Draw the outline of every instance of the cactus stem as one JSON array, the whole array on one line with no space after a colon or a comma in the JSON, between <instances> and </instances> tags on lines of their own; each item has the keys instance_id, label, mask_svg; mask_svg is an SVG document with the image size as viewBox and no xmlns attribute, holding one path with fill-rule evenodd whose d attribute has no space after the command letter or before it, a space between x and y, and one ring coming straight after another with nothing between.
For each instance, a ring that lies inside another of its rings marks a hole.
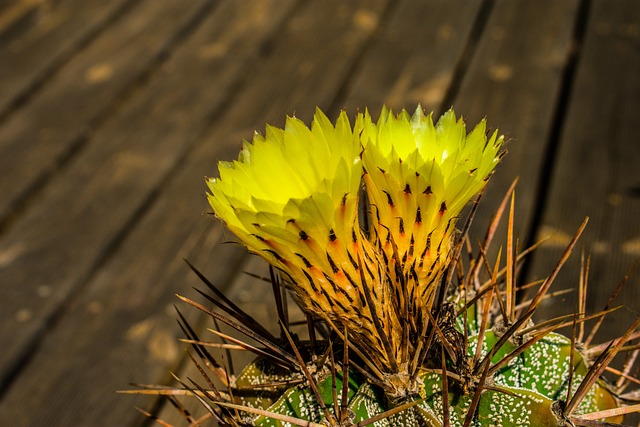
<instances>
[{"instance_id":1,"label":"cactus stem","mask_svg":"<svg viewBox=\"0 0 640 427\"><path fill-rule=\"evenodd\" d=\"M475 366L474 370L474 374L478 374L480 366L482 366L486 363L488 364L491 359L495 354L520 328L524 324L531 318L539 306L561 267L563 266L582 232L586 226L588 219L585 219L564 252L560 260L550 275L545 280L534 297L531 301L526 312L512 325L508 329L483 359L480 363Z\"/></svg>"}]
</instances>

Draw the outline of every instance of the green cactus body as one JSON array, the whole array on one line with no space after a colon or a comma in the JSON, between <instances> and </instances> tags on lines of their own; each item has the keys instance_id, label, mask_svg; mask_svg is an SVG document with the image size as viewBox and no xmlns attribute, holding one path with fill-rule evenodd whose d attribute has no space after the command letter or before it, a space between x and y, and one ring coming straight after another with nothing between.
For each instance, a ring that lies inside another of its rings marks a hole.
<instances>
[{"instance_id":1,"label":"green cactus body","mask_svg":"<svg viewBox=\"0 0 640 427\"><path fill-rule=\"evenodd\" d=\"M236 387L240 389L251 390L251 397L241 397L241 401L244 405L268 410L274 413L309 421L320 422L323 417L323 412L313 392L308 386L276 387L266 387L262 392L256 391L255 386L290 380L292 379L283 374L282 369L275 368L263 359L258 359L246 366L236 381ZM317 385L322 400L333 414L333 390L343 390L342 374L337 372L335 376L325 372ZM362 387L362 381L350 376L347 396L350 402L362 401L362 396L356 396ZM257 426L284 426L288 424L267 416L260 416L250 421Z\"/></svg>"},{"instance_id":2,"label":"green cactus body","mask_svg":"<svg viewBox=\"0 0 640 427\"><path fill-rule=\"evenodd\" d=\"M536 393L551 401L566 400L568 391L568 384L571 355L571 340L564 336L556 333L550 333L496 373L493 378L496 384L515 390L522 389L532 393ZM614 398L602 382L596 382L581 402L577 413L588 413L617 407ZM573 357L573 393L583 379L587 372L588 368L582 355L578 350L574 350ZM516 348L512 343L508 342L492 357L492 362L497 363L503 357ZM490 331L485 334L485 346L491 346L498 340L494 332Z\"/></svg>"},{"instance_id":3,"label":"green cactus body","mask_svg":"<svg viewBox=\"0 0 640 427\"><path fill-rule=\"evenodd\" d=\"M520 426L553 427L558 426L558 420L551 409L554 402L566 399L569 375L571 340L557 333L550 333L513 359L493 375L490 382L494 388L484 390L471 426ZM400 425L411 426L423 425L437 427L442 425L443 404L442 399L442 374L433 372L424 372L419 376L424 384L420 393L421 402L405 411L374 422L375 427ZM324 421L323 412L313 392L308 386L299 385L280 389L281 395L276 399L261 398L243 399L243 404L268 410L273 413L319 423ZM364 381L361 376L353 375L349 377L348 406L352 415L350 422L357 423L392 409L383 391ZM246 367L237 380L236 386L263 384L289 379L263 359L258 359ZM463 390L461 385L449 380L449 409L451 426L463 426L475 390ZM576 413L588 413L617 407L612 395L601 382L597 382L586 395ZM334 415L333 389L337 390L339 396L342 385L342 375L339 371L333 380L331 373L325 373L318 382L318 389L328 411ZM588 369L580 352L574 349L573 359L574 371L573 375L574 385L580 383ZM258 416L249 421L256 426L287 426L292 425L272 417ZM492 331L485 331L481 357L498 342L498 336ZM508 341L492 358L493 364L498 362L517 347ZM472 359L478 336L471 336L469 340L468 356Z\"/></svg>"}]
</instances>

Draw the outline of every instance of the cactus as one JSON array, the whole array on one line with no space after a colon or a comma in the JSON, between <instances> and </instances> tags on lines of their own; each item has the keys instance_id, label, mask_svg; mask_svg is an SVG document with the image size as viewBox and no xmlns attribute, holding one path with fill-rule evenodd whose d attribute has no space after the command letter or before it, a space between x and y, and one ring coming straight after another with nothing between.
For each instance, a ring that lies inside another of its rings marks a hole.
<instances>
[{"instance_id":1,"label":"cactus","mask_svg":"<svg viewBox=\"0 0 640 427\"><path fill-rule=\"evenodd\" d=\"M182 300L255 341L251 344L219 333L225 341L257 355L237 376L230 375L192 328L181 314L181 325L196 355L191 358L203 377L203 384L180 382L182 390L200 401L210 417L221 425L290 426L540 426L617 425L625 414L640 410L634 402L637 392L624 393L638 349L628 343L637 337L638 319L621 337L605 345L590 346L593 333L584 339L584 322L599 322L612 308L590 315L580 312L536 324L531 320L587 223L583 222L557 265L528 300L517 302L517 292L527 294L534 284L518 285L516 271L531 248L517 254L513 240L513 185L498 208L481 247L473 254L466 236L481 194L502 156L504 138L495 132L487 136L485 120L468 133L464 122L450 109L436 123L418 107L413 115L383 109L377 123L366 112L358 114L353 127L344 111L334 124L318 109L310 128L296 118L288 118L284 130L268 126L265 136L256 134L252 142L245 142L237 161L219 163L219 178L208 179L208 199L215 213L249 250L268 261L280 320L280 336L275 336L234 304L192 266L210 291L204 304L182 296ZM307 316L308 336L290 332L282 289L286 289ZM507 243L494 260L487 260L492 237L510 201ZM603 375L614 357L625 349L632 354L613 385ZM471 200L475 200L462 227L457 227L457 218ZM180 391L164 389L154 393L173 395ZM583 294L586 272L579 283ZM459 256L465 246L470 257ZM184 410L188 422L196 421ZM570 328L565 336L556 331Z\"/></svg>"}]
</instances>

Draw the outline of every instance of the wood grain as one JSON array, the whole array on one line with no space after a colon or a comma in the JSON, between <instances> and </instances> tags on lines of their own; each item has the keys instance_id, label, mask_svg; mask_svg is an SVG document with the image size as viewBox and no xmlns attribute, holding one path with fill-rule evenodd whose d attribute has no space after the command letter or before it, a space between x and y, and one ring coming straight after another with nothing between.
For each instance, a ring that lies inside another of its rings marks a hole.
<instances>
[{"instance_id":1,"label":"wood grain","mask_svg":"<svg viewBox=\"0 0 640 427\"><path fill-rule=\"evenodd\" d=\"M223 105L227 98L226 91L237 83L243 69L256 55L266 36L277 27L278 19L266 20L260 16L248 21L227 7L211 18L209 24L186 50L176 53L176 62L169 66L141 92L104 128L97 132L79 158L44 190L36 207L20 218L4 236L0 245L5 258L0 273L2 282L12 284L4 293L2 300L0 339L5 349L0 357L3 378L10 376L12 370L48 329L61 308L106 257L158 191L158 187L191 147L198 133L205 127L210 115ZM205 49L212 39L222 42L230 48L238 47L244 53L230 60L205 56L193 58L194 48ZM213 81L203 90L183 85L183 81L191 76Z\"/></svg>"},{"instance_id":2,"label":"wood grain","mask_svg":"<svg viewBox=\"0 0 640 427\"><path fill-rule=\"evenodd\" d=\"M115 19L132 4L133 0L118 0L103 2L76 0L49 1L45 0L18 0L3 8L0 14L0 65L0 95L0 118L7 116L15 104L23 101L30 93L49 79L64 63L70 59L84 46L109 26L110 22Z\"/></svg>"},{"instance_id":3,"label":"wood grain","mask_svg":"<svg viewBox=\"0 0 640 427\"><path fill-rule=\"evenodd\" d=\"M0 130L0 221L4 220L18 204L25 204L25 198L32 197L49 182L49 177L83 147L93 130L106 120L126 97L135 92L136 87L150 71L154 70L173 45L194 23L209 5L206 1L198 0L189 3L188 8L180 1L156 2L142 2L112 26L110 31L97 39L80 55L73 58L34 98L28 105L12 114ZM0 68L19 72L18 66Z\"/></svg>"},{"instance_id":4,"label":"wood grain","mask_svg":"<svg viewBox=\"0 0 640 427\"><path fill-rule=\"evenodd\" d=\"M472 236L483 236L491 215L513 180L519 177L516 193L516 229L523 245L533 226L533 217L540 174L544 171L545 156L555 119L554 115L563 83L564 69L567 65L572 46L573 28L577 17L579 2L573 0L553 1L496 1L453 103L457 113L465 116L468 124L475 123L486 116L490 128L498 130L506 136L508 153L490 182L471 232ZM496 249L504 240L499 235L494 245Z\"/></svg>"},{"instance_id":5,"label":"wood grain","mask_svg":"<svg viewBox=\"0 0 640 427\"><path fill-rule=\"evenodd\" d=\"M166 313L164 307L176 301L170 289L182 288L195 278L179 260L187 256L216 282L226 283L237 270L239 254L228 251L228 246L214 247L223 236L230 237L216 225L216 232L207 231L210 219L203 216L203 176L214 173L215 159L234 157L242 137L250 137L251 129L263 126L265 109L252 110L252 106L271 105L274 113L283 111L284 105L328 104L348 71L353 52L370 36L372 28L351 26L356 9L376 15L380 13L383 3L353 3L346 5L336 3L330 19L320 20L321 13L330 13L321 3L311 3L292 17L265 57L250 64L260 63L258 72L253 73L219 121L188 156L170 179L166 179L152 207L141 205L138 196L159 173L160 164L176 146L176 140L168 137L164 151L160 151L161 134L146 142L154 147L140 146L143 142L131 138L126 142L138 141L137 150L148 152L146 161L152 166L146 174L134 169L141 189L129 189L130 179L117 192L113 187L98 191L96 186L113 185L114 180L91 179L92 194L114 194L114 199L100 197L94 202L110 208L95 210L95 215L104 212L104 230L92 233L93 244L83 241L83 264L90 265L96 250L104 246L107 228L122 222L122 215L135 213L135 209L150 208L148 212L124 240L116 255L96 273L85 289L66 310L64 318L44 340L28 371L21 375L0 404L0 419L12 419L29 408L25 425L36 424L52 419L54 412L59 426L67 423L120 425L136 417L133 404L150 405L149 399L125 399L114 394L110 398L117 406L104 411L78 413L73 409L91 407L95 399L105 399L105 390L122 389L129 381L150 382L166 381L168 369L174 369L181 354L175 340L178 332L173 313ZM321 45L330 35L346 41L339 56L331 49L320 50L309 67L301 68L301 60L306 57L308 49ZM159 358L149 353L150 342L159 334L172 350ZM143 332L138 340L127 339L127 330L138 324ZM63 376L69 360L76 360L76 370L83 375ZM111 139L109 144L96 143L93 147L112 146L114 156L122 156L124 147L114 147ZM167 135L167 127L158 127L160 116L148 119L162 135ZM90 163L95 164L98 158L110 159L99 149ZM330 59L335 67L333 73L325 73L324 66ZM38 404L45 397L57 400L44 407ZM87 234L89 229L81 230L75 220L76 233ZM100 315L95 316L88 307L99 307ZM89 386L99 380L101 385L95 389ZM73 197L75 193L66 189L66 197ZM105 376L105 366L114 367ZM79 179L68 179L68 186ZM69 405L70 396L74 396L73 405ZM180 111L175 104L170 111ZM256 31L251 25L246 31Z\"/></svg>"},{"instance_id":6,"label":"wood grain","mask_svg":"<svg viewBox=\"0 0 640 427\"><path fill-rule=\"evenodd\" d=\"M427 112L439 109L452 82L455 71L463 53L481 5L481 1L440 1L422 2L406 1L396 2L390 16L376 36L352 77L347 90L346 99L339 104L354 116L356 111L369 108L371 114L376 118L383 104L399 112L403 107L412 112L419 103Z\"/></svg>"},{"instance_id":7,"label":"wood grain","mask_svg":"<svg viewBox=\"0 0 640 427\"><path fill-rule=\"evenodd\" d=\"M560 254L568 236L573 234L586 215L590 220L582 240L583 248L592 255L590 286L586 307L592 312L602 309L613 291L630 267L640 257L640 199L639 195L640 173L637 165L640 160L640 148L637 125L640 114L640 4L632 1L609 2L596 0L591 8L583 47L557 152L549 187L546 192L545 211L539 233L540 237L551 237L551 243L546 245L535 255L531 271L532 278L544 277ZM637 316L640 309L640 294L638 290L638 271L637 270L615 303L628 305L628 309L610 316L602 328L601 340L616 336ZM559 276L556 289L576 286L578 278L580 250ZM574 309L576 295L570 295L566 301L557 301L548 311L565 313Z\"/></svg>"}]
</instances>

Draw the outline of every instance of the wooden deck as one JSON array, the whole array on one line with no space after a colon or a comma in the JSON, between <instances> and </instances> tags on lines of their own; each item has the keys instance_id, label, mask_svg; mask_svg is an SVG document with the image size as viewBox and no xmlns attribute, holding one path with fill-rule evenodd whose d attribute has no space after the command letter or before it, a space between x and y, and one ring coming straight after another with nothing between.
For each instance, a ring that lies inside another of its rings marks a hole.
<instances>
[{"instance_id":1,"label":"wooden deck","mask_svg":"<svg viewBox=\"0 0 640 427\"><path fill-rule=\"evenodd\" d=\"M164 408L151 398L116 395L113 391L128 388L128 383L166 383L170 371L181 372L184 353L172 305L177 303L174 293L193 295L197 280L181 259L187 258L238 301L267 317L261 284L238 273L257 264L236 245L220 245L232 236L207 215L203 176L216 174L216 160L234 158L242 140L268 123L281 126L287 113L309 120L317 104L333 118L344 107L353 118L357 109L379 110L383 103L396 109L421 105L438 113L452 106L471 123L483 117L509 137L508 153L493 180L476 220L477 231L485 227L496 202L518 175L516 222L523 246L538 236L554 236L533 258L525 273L530 280L548 273L585 215L591 218L583 243L592 253L589 310L599 310L640 251L640 2L635 0L445 0L433 1L361 0L357 1L249 0L0 0L0 426L140 426L145 422L133 405L159 412ZM640 311L640 275L636 273L618 300L630 306L607 322L606 333L621 332ZM573 287L578 279L579 254L575 254L555 288ZM573 295L560 304L565 313L574 309Z\"/></svg>"}]
</instances>

